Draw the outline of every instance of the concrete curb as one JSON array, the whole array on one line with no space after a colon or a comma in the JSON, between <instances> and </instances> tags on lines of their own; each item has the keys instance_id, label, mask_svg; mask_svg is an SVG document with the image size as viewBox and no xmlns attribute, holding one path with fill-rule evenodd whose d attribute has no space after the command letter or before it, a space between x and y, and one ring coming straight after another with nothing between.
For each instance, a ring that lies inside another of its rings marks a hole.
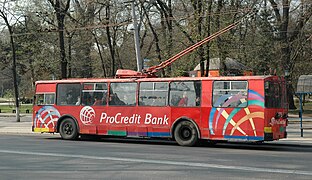
<instances>
[{"instance_id":1,"label":"concrete curb","mask_svg":"<svg viewBox=\"0 0 312 180\"><path fill-rule=\"evenodd\" d=\"M16 117L16 114L10 113L0 113L0 117ZM20 114L20 117L31 116L33 115L30 113L28 114Z\"/></svg>"}]
</instances>

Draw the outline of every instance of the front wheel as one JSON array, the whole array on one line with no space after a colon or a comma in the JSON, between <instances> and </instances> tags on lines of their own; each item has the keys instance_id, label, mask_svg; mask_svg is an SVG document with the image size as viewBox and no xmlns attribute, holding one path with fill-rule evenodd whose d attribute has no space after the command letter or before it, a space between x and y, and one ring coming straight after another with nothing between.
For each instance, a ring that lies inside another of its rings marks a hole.
<instances>
[{"instance_id":1,"label":"front wheel","mask_svg":"<svg viewBox=\"0 0 312 180\"><path fill-rule=\"evenodd\" d=\"M198 139L198 134L195 125L189 121L181 121L176 127L174 131L174 136L177 143L182 146L193 146L197 143Z\"/></svg>"},{"instance_id":2,"label":"front wheel","mask_svg":"<svg viewBox=\"0 0 312 180\"><path fill-rule=\"evenodd\" d=\"M74 120L70 118L67 118L65 119L61 122L59 131L62 138L66 140L73 140L78 138L78 129L76 124Z\"/></svg>"}]
</instances>

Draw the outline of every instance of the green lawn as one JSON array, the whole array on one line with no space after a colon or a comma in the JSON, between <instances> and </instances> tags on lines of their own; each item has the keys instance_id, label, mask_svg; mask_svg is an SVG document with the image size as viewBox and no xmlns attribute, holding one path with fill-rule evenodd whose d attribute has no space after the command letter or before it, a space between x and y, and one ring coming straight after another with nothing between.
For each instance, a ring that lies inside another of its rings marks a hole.
<instances>
[{"instance_id":1,"label":"green lawn","mask_svg":"<svg viewBox=\"0 0 312 180\"><path fill-rule=\"evenodd\" d=\"M0 105L1 114L2 113L12 113L13 111L14 109L15 111L15 106L13 105ZM32 104L22 104L20 107L20 113L26 113L26 110L29 110L29 113L32 113Z\"/></svg>"},{"instance_id":2,"label":"green lawn","mask_svg":"<svg viewBox=\"0 0 312 180\"><path fill-rule=\"evenodd\" d=\"M312 102L306 102L303 107L303 115L306 116L312 117ZM300 107L299 102L295 102L295 104L297 108L298 109L293 110L289 110L290 115L291 114L294 114L299 115Z\"/></svg>"}]
</instances>

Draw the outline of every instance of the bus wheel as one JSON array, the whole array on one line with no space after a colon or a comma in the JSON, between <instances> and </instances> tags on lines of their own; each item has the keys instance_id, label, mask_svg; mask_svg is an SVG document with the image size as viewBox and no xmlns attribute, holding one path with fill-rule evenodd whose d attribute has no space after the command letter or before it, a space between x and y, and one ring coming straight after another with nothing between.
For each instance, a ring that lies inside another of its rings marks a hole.
<instances>
[{"instance_id":1,"label":"bus wheel","mask_svg":"<svg viewBox=\"0 0 312 180\"><path fill-rule=\"evenodd\" d=\"M196 142L197 144L198 138L198 134L195 125L189 121L181 121L176 127L174 131L174 136L177 143L182 146L191 146L195 145Z\"/></svg>"},{"instance_id":2,"label":"bus wheel","mask_svg":"<svg viewBox=\"0 0 312 180\"><path fill-rule=\"evenodd\" d=\"M62 122L61 122L59 131L62 138L68 140L73 140L78 138L78 129L76 125L76 124L73 119L69 118L64 119Z\"/></svg>"}]
</instances>

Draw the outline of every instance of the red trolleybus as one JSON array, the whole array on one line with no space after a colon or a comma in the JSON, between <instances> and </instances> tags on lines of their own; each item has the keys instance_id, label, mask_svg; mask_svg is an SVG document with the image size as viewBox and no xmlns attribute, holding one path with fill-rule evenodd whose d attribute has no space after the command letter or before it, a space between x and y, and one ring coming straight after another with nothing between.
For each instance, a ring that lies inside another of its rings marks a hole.
<instances>
[{"instance_id":1,"label":"red trolleybus","mask_svg":"<svg viewBox=\"0 0 312 180\"><path fill-rule=\"evenodd\" d=\"M59 133L63 139L75 139L82 135L100 135L130 137L159 137L175 139L178 144L185 146L191 146L200 140L217 141L221 140L250 141L257 142L277 140L286 137L287 115L287 107L285 83L285 79L275 76L238 76L236 77L208 77L150 78L106 79L79 79L44 81L36 81L35 103L33 110L33 123L32 130L36 132Z\"/></svg>"}]
</instances>

